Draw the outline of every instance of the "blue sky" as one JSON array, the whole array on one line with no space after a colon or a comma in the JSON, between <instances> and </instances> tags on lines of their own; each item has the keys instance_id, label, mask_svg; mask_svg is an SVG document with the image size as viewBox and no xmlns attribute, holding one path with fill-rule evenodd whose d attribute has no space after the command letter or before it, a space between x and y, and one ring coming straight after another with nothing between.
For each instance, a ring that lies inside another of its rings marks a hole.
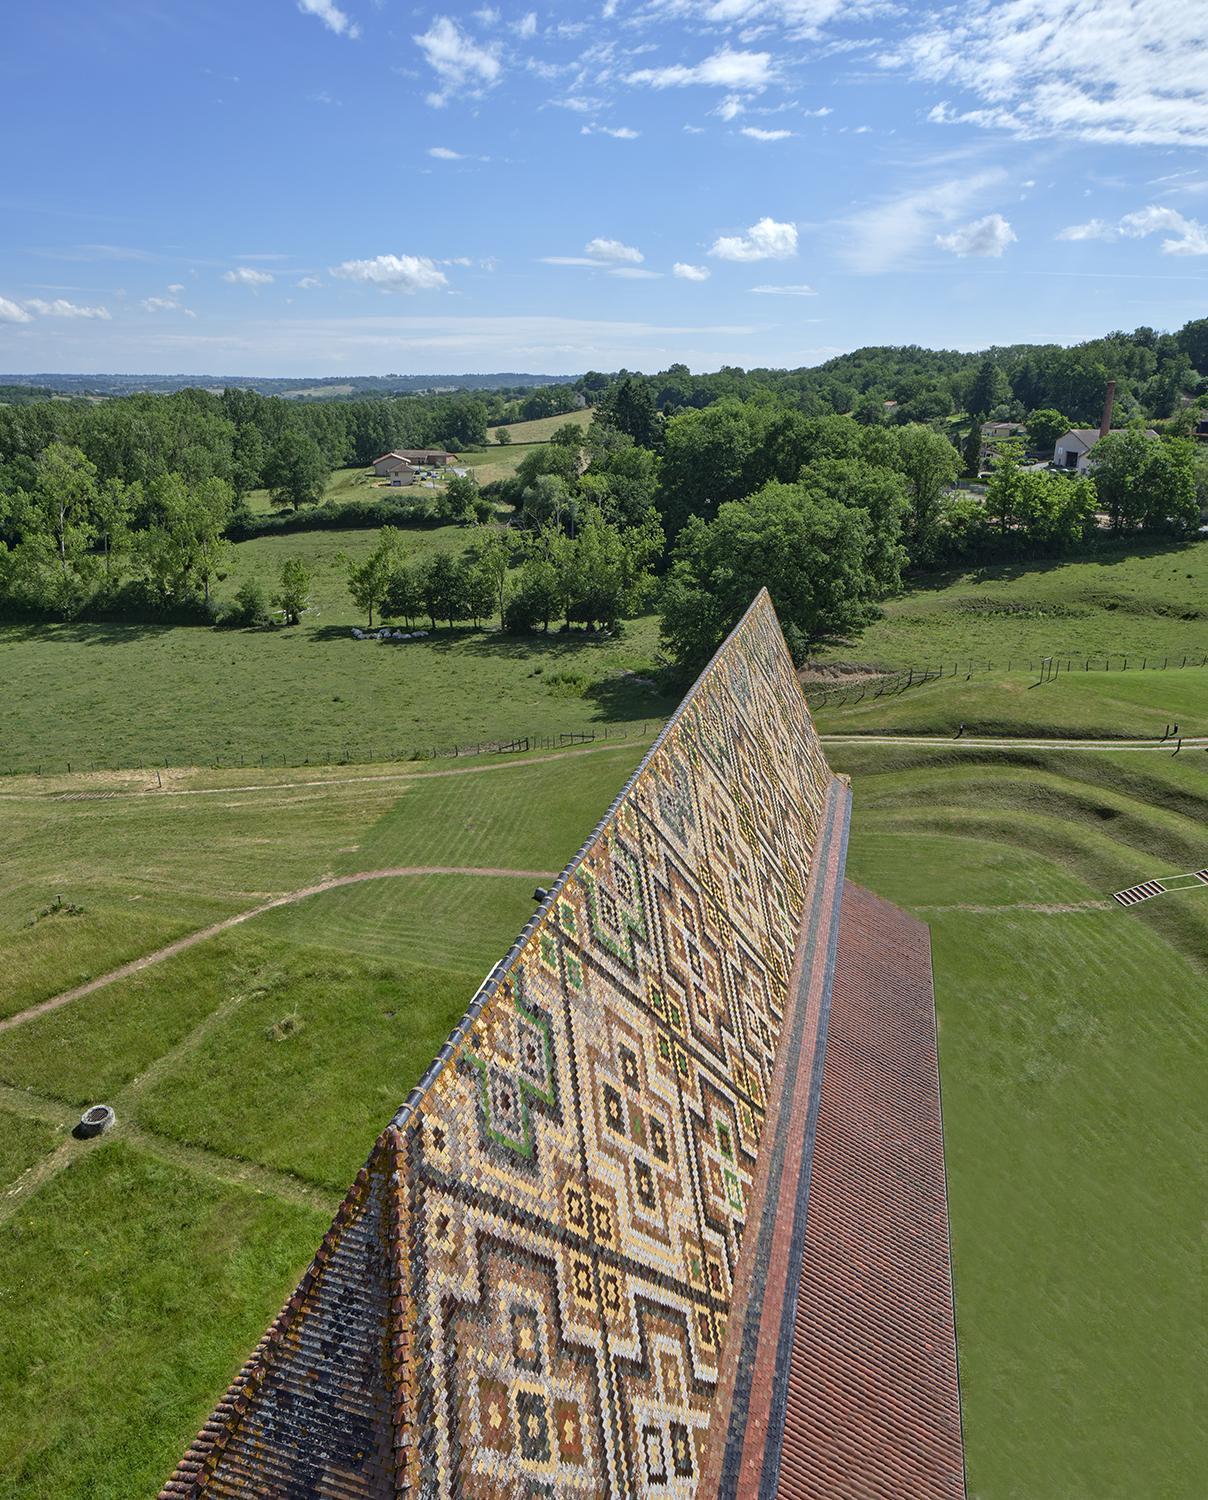
<instances>
[{"instance_id":1,"label":"blue sky","mask_svg":"<svg viewBox=\"0 0 1208 1500\"><path fill-rule=\"evenodd\" d=\"M0 64L10 147L0 185L0 370L304 375L522 370L560 374L591 368L809 364L870 342L972 348L1020 340L1074 342L1116 327L1172 327L1208 313L1208 39L1203 0L968 0L953 8L842 0L595 0L590 4L415 7L392 0L61 0L9 9Z\"/></svg>"}]
</instances>

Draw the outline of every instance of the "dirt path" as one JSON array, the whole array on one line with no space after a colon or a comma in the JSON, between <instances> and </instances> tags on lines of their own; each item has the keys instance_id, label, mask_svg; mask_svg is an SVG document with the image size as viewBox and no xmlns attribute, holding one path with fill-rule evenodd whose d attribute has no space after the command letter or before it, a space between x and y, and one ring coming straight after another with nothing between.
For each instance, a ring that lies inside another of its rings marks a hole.
<instances>
[{"instance_id":1,"label":"dirt path","mask_svg":"<svg viewBox=\"0 0 1208 1500\"><path fill-rule=\"evenodd\" d=\"M396 867L339 876L281 895L203 928L89 981L0 1020L1 1033L89 994L111 983L131 976L150 966L167 960L195 945L267 912L327 891L368 881L407 876L450 875L547 881L553 878L550 872L493 867L456 867L432 865Z\"/></svg>"},{"instance_id":2,"label":"dirt path","mask_svg":"<svg viewBox=\"0 0 1208 1500\"><path fill-rule=\"evenodd\" d=\"M1175 740L1098 740L1019 738L981 738L973 736L933 736L854 734L828 734L820 737L825 744L854 745L863 744L963 748L1042 749L1108 751L1127 751L1175 754ZM1183 752L1208 749L1208 736L1183 738L1182 745Z\"/></svg>"},{"instance_id":3,"label":"dirt path","mask_svg":"<svg viewBox=\"0 0 1208 1500\"><path fill-rule=\"evenodd\" d=\"M1109 900L1088 900L1075 903L1055 903L1023 902L990 904L958 903L914 906L910 909L917 913L935 913L956 911L990 915L1021 911L1045 914L1060 914L1114 910L1114 903Z\"/></svg>"},{"instance_id":4,"label":"dirt path","mask_svg":"<svg viewBox=\"0 0 1208 1500\"><path fill-rule=\"evenodd\" d=\"M483 765L451 768L426 772L387 772L356 776L319 778L200 788L150 785L142 788L123 787L89 792L51 791L34 791L0 792L0 800L25 800L36 797L52 800L107 800L113 798L171 797L260 793L282 790L306 789L365 784L407 782L499 772L576 757L635 749L647 745L644 739L636 737L631 740L559 751ZM138 768L134 768L127 774L134 775Z\"/></svg>"}]
</instances>

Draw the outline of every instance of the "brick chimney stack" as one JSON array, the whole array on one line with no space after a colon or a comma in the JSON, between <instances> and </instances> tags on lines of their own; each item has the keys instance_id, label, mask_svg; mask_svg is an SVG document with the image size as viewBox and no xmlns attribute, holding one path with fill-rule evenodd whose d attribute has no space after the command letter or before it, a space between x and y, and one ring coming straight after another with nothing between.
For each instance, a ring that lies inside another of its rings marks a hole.
<instances>
[{"instance_id":1,"label":"brick chimney stack","mask_svg":"<svg viewBox=\"0 0 1208 1500\"><path fill-rule=\"evenodd\" d=\"M1114 403L1115 387L1115 381L1108 381L1106 396L1098 437L1102 438L1106 436L1110 430Z\"/></svg>"}]
</instances>

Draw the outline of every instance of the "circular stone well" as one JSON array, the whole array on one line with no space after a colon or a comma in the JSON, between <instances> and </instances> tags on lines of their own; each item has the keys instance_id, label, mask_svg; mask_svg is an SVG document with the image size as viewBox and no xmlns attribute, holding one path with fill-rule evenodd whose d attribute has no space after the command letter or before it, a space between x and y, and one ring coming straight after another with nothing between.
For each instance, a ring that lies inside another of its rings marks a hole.
<instances>
[{"instance_id":1,"label":"circular stone well","mask_svg":"<svg viewBox=\"0 0 1208 1500\"><path fill-rule=\"evenodd\" d=\"M91 1106L83 1112L77 1129L81 1136L90 1137L98 1135L108 1129L115 1121L116 1116L112 1107L103 1104Z\"/></svg>"}]
</instances>

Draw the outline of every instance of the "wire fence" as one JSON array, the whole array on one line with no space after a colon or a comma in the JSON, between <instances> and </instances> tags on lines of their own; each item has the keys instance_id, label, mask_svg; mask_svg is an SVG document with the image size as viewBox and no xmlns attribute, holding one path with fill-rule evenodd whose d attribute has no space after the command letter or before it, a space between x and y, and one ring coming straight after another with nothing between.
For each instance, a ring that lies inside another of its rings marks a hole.
<instances>
[{"instance_id":1,"label":"wire fence","mask_svg":"<svg viewBox=\"0 0 1208 1500\"><path fill-rule=\"evenodd\" d=\"M811 708L843 706L871 698L894 695L929 682L961 676L966 679L994 672L1028 671L1036 673L1038 684L1053 681L1060 676L1075 672L1183 669L1208 666L1208 653L1167 654L1123 653L1092 654L1064 651L1038 657L1014 657L997 662L980 658L915 667L864 677L859 682L820 688L807 684L804 689Z\"/></svg>"},{"instance_id":2,"label":"wire fence","mask_svg":"<svg viewBox=\"0 0 1208 1500\"><path fill-rule=\"evenodd\" d=\"M83 758L50 758L0 769L0 776L34 775L43 776L110 771L144 771L151 775L174 766L202 766L217 770L292 768L358 764L393 764L481 756L503 756L543 750L556 750L581 745L648 739L661 727L663 720L642 720L578 730L526 733L503 738L449 745L410 743L391 747L388 742L328 744L296 756L282 750L264 751L179 752L174 760L170 755L144 756L136 761Z\"/></svg>"}]
</instances>

